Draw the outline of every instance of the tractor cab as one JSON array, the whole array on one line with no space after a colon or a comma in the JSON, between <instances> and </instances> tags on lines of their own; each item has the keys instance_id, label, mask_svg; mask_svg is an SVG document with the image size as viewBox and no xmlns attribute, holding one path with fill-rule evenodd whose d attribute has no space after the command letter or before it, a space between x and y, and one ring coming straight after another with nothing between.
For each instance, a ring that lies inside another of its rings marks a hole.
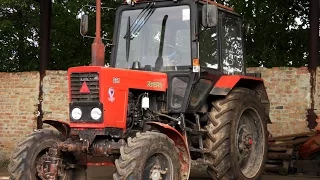
<instances>
[{"instance_id":1,"label":"tractor cab","mask_svg":"<svg viewBox=\"0 0 320 180\"><path fill-rule=\"evenodd\" d=\"M239 15L235 13L232 9L211 1L199 1L196 3L192 0L163 0L161 1L142 1L125 3L118 7L116 14L112 53L111 60L111 67L144 71L160 72L168 74L167 111L173 113L188 112L193 112L197 111L220 76L224 74L244 74L242 21Z\"/></svg>"},{"instance_id":2,"label":"tractor cab","mask_svg":"<svg viewBox=\"0 0 320 180\"><path fill-rule=\"evenodd\" d=\"M117 68L134 69L165 72L172 71L187 71L200 72L200 69L218 70L224 74L244 74L242 20L232 9L213 2L200 1L196 2L189 0L170 1L139 1L134 4L131 2L121 5L117 10L113 44L114 44L111 61L111 66Z\"/></svg>"}]
</instances>

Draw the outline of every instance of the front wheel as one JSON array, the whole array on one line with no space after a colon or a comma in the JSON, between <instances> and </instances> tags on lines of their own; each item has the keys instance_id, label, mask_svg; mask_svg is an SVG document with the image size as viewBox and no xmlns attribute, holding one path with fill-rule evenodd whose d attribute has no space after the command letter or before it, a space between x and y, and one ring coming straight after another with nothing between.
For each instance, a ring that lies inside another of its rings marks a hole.
<instances>
[{"instance_id":1,"label":"front wheel","mask_svg":"<svg viewBox=\"0 0 320 180\"><path fill-rule=\"evenodd\" d=\"M63 137L56 131L45 129L41 129L43 130L38 130L32 133L26 137L26 139L19 143L16 148L13 152L8 168L10 176L10 180L38 180L42 179L44 180L49 178L44 174L43 169L41 165L44 163L46 155L49 149L63 140ZM56 179L61 180L72 180L72 174L73 176L72 170L66 170Z\"/></svg>"},{"instance_id":2,"label":"front wheel","mask_svg":"<svg viewBox=\"0 0 320 180\"><path fill-rule=\"evenodd\" d=\"M160 133L154 132L147 132L143 133L137 133L136 137L132 138L128 138L127 145L120 148L121 156L115 162L117 172L112 176L114 180L180 180L180 162L178 156L178 151L173 141L165 135Z\"/></svg>"},{"instance_id":3,"label":"front wheel","mask_svg":"<svg viewBox=\"0 0 320 180\"><path fill-rule=\"evenodd\" d=\"M212 108L208 115L209 119L206 128L209 132L204 144L210 151L206 156L212 163L208 169L208 173L215 179L232 180L230 179L245 180L256 180L261 179L267 156L267 136L268 136L264 109L256 92L249 89L241 88L235 88L226 98L212 102Z\"/></svg>"}]
</instances>

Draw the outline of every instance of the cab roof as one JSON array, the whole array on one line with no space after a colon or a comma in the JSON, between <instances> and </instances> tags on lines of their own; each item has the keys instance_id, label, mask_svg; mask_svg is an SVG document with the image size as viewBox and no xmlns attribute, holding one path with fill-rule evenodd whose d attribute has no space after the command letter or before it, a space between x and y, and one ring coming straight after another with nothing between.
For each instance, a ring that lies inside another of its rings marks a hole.
<instances>
[{"instance_id":1,"label":"cab roof","mask_svg":"<svg viewBox=\"0 0 320 180\"><path fill-rule=\"evenodd\" d=\"M230 11L235 12L233 8L226 6L222 4L216 2L216 1L206 0L199 0L203 3L207 3L207 1L208 1L209 4L213 4L223 9Z\"/></svg>"},{"instance_id":2,"label":"cab roof","mask_svg":"<svg viewBox=\"0 0 320 180\"><path fill-rule=\"evenodd\" d=\"M229 10L227 11L235 12L233 8L226 6L222 4L216 2L216 1L206 0L199 0L199 2L201 2L203 4L207 3L207 1L208 1L209 4L213 4L217 6L222 9ZM172 0L130 0L133 1L135 3L144 3L148 2L161 1L174 1ZM126 3L126 0L124 0L124 3Z\"/></svg>"}]
</instances>

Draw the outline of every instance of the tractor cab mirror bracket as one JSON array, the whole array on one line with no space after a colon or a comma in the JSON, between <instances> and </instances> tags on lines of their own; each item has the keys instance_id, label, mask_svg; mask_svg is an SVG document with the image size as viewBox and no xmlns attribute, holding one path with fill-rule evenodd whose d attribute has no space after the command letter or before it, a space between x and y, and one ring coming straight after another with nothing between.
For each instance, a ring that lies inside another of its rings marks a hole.
<instances>
[{"instance_id":1,"label":"tractor cab mirror bracket","mask_svg":"<svg viewBox=\"0 0 320 180\"><path fill-rule=\"evenodd\" d=\"M81 16L80 29L80 33L83 37L84 36L87 34L88 30L88 15L85 14Z\"/></svg>"},{"instance_id":2,"label":"tractor cab mirror bracket","mask_svg":"<svg viewBox=\"0 0 320 180\"><path fill-rule=\"evenodd\" d=\"M218 23L218 7L215 5L211 4L207 4L203 6L202 11L202 25L206 28L210 28L215 27Z\"/></svg>"},{"instance_id":3,"label":"tractor cab mirror bracket","mask_svg":"<svg viewBox=\"0 0 320 180\"><path fill-rule=\"evenodd\" d=\"M82 15L81 14L80 27L80 33L83 37L90 38L94 39L96 37L87 35L89 28L89 15L84 13L86 12L84 8L89 9L93 12L92 10L96 8L96 6L86 5L85 5L79 10L81 11L85 14ZM109 11L112 10L116 10L116 8L106 7L101 7L101 9ZM101 37L102 40L111 41L113 41L110 39L106 39L108 38ZM108 43L107 42L107 46L112 46L112 44Z\"/></svg>"}]
</instances>

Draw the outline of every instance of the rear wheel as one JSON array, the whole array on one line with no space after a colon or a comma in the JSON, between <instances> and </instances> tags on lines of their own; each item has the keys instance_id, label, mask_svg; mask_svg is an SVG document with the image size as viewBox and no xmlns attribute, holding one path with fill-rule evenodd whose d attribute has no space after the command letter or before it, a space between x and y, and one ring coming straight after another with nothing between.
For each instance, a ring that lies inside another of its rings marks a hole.
<instances>
[{"instance_id":1,"label":"rear wheel","mask_svg":"<svg viewBox=\"0 0 320 180\"><path fill-rule=\"evenodd\" d=\"M63 140L63 138L58 132L51 130L45 129L41 129L43 130L38 130L27 136L26 139L18 144L12 155L8 169L10 174L10 180L33 180L48 179L43 173L45 170L41 166L46 158L46 154L50 148ZM56 179L61 180L69 180L73 179L72 176L72 170L66 170Z\"/></svg>"},{"instance_id":2,"label":"rear wheel","mask_svg":"<svg viewBox=\"0 0 320 180\"><path fill-rule=\"evenodd\" d=\"M128 138L128 144L120 149L121 154L120 158L115 161L116 168L116 172L113 176L114 180L178 180L180 179L180 164L178 156L178 151L175 146L173 141L164 134L159 133L155 132L147 132L143 133L137 133L136 137L132 138Z\"/></svg>"},{"instance_id":3,"label":"rear wheel","mask_svg":"<svg viewBox=\"0 0 320 180\"><path fill-rule=\"evenodd\" d=\"M253 180L260 179L264 170L264 166L267 156L267 129L265 116L265 112L259 98L254 91L243 88L235 88L228 96L223 99L219 100L213 102L211 111L208 116L209 120L206 128L209 132L204 144L211 152L205 155L212 163L208 168L208 173L215 179L226 179Z\"/></svg>"}]
</instances>

